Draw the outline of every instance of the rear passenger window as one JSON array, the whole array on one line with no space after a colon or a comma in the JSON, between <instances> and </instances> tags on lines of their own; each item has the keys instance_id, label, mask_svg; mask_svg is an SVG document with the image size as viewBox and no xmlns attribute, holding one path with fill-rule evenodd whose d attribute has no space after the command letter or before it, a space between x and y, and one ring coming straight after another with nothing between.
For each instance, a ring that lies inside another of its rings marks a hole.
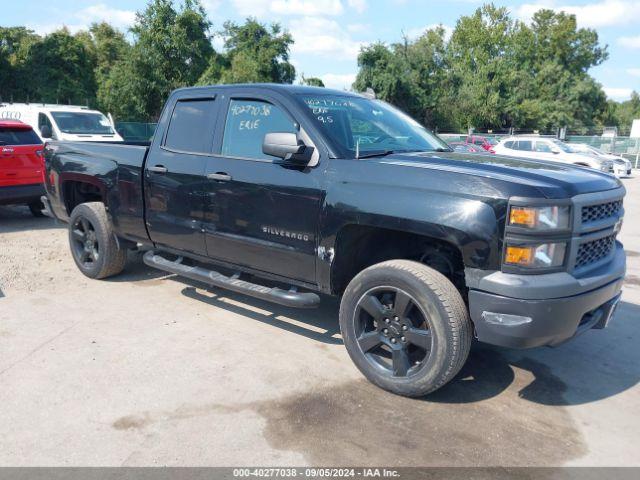
<instances>
[{"instance_id":1,"label":"rear passenger window","mask_svg":"<svg viewBox=\"0 0 640 480\"><path fill-rule=\"evenodd\" d=\"M183 100L177 102L171 117L165 141L164 146L170 149L184 152L197 153L211 153L212 139L213 138L212 117L214 106L214 99L198 99L196 100Z\"/></svg>"},{"instance_id":2,"label":"rear passenger window","mask_svg":"<svg viewBox=\"0 0 640 480\"><path fill-rule=\"evenodd\" d=\"M34 131L29 129L0 128L0 145L38 145L43 143Z\"/></svg>"},{"instance_id":3,"label":"rear passenger window","mask_svg":"<svg viewBox=\"0 0 640 480\"><path fill-rule=\"evenodd\" d=\"M267 133L279 132L296 133L298 129L294 121L278 107L267 102L254 100L231 100L227 114L222 149L222 156L255 159L271 159L275 158L261 152L264 138Z\"/></svg>"},{"instance_id":4,"label":"rear passenger window","mask_svg":"<svg viewBox=\"0 0 640 480\"><path fill-rule=\"evenodd\" d=\"M551 153L552 150L548 144L544 142L536 142L536 146L535 148L536 152Z\"/></svg>"},{"instance_id":5,"label":"rear passenger window","mask_svg":"<svg viewBox=\"0 0 640 480\"><path fill-rule=\"evenodd\" d=\"M517 150L526 151L531 151L532 149L532 141L529 141L521 140L517 142Z\"/></svg>"}]
</instances>

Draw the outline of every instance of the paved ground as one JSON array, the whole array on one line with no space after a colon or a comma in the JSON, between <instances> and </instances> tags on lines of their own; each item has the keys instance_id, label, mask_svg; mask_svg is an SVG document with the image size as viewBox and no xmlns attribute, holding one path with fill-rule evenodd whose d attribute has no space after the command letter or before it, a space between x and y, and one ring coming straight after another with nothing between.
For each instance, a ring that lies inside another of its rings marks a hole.
<instances>
[{"instance_id":1,"label":"paved ground","mask_svg":"<svg viewBox=\"0 0 640 480\"><path fill-rule=\"evenodd\" d=\"M110 281L91 281L78 274L67 250L66 231L47 219L31 219L25 208L0 209L0 465L376 465L640 465L637 448L640 437L640 349L637 342L640 322L640 178L628 180L627 219L622 236L629 254L629 271L622 306L609 330L589 332L564 347L523 352L475 346L467 365L454 382L426 400L410 400L387 394L364 381L349 360L337 332L337 302L326 298L318 311L295 311L219 290L209 291L177 278L164 276L143 266L138 258L133 258L126 274Z\"/></svg>"}]
</instances>

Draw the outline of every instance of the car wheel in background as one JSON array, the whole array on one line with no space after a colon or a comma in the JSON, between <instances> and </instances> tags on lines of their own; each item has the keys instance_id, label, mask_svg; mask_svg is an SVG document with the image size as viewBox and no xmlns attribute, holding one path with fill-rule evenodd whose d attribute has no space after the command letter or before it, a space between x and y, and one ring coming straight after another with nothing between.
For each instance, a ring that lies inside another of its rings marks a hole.
<instances>
[{"instance_id":1,"label":"car wheel in background","mask_svg":"<svg viewBox=\"0 0 640 480\"><path fill-rule=\"evenodd\" d=\"M28 204L28 207L33 216L38 218L46 216L43 212L44 208L45 208L43 203L39 200Z\"/></svg>"}]
</instances>

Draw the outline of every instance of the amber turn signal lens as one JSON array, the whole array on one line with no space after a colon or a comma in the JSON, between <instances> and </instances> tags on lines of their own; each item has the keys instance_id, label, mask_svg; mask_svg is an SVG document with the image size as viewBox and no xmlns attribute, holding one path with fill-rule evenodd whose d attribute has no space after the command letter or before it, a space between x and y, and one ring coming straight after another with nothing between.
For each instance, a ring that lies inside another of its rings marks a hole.
<instances>
[{"instance_id":1,"label":"amber turn signal lens","mask_svg":"<svg viewBox=\"0 0 640 480\"><path fill-rule=\"evenodd\" d=\"M506 250L505 262L511 264L527 266L532 264L534 256L534 247L520 247L508 246Z\"/></svg>"},{"instance_id":2,"label":"amber turn signal lens","mask_svg":"<svg viewBox=\"0 0 640 480\"><path fill-rule=\"evenodd\" d=\"M510 212L509 225L515 225L524 226L532 228L536 226L537 222L537 210L532 208L520 207L511 207Z\"/></svg>"}]
</instances>

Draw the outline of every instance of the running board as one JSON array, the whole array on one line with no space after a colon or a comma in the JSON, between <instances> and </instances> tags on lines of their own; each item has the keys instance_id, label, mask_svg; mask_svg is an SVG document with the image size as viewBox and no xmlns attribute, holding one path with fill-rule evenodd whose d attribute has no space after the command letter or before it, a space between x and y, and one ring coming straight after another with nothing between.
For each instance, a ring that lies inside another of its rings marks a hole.
<instances>
[{"instance_id":1,"label":"running board","mask_svg":"<svg viewBox=\"0 0 640 480\"><path fill-rule=\"evenodd\" d=\"M319 306L320 298L317 294L309 292L305 293L297 292L294 287L287 291L276 287L271 288L241 280L238 273L230 277L215 271L196 266L184 265L182 256L172 262L153 251L147 251L143 257L144 263L152 267L207 284L240 293L285 306L297 308L315 308Z\"/></svg>"}]
</instances>

